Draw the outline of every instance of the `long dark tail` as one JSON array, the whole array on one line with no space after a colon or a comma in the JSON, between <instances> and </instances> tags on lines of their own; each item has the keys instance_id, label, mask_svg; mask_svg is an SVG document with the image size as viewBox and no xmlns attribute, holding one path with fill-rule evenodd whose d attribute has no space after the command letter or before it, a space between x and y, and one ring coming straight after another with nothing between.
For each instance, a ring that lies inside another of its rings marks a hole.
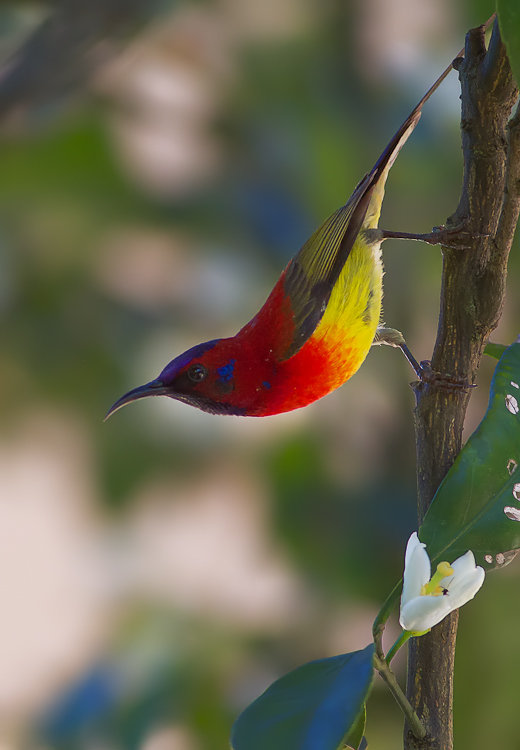
<instances>
[{"instance_id":1,"label":"long dark tail","mask_svg":"<svg viewBox=\"0 0 520 750\"><path fill-rule=\"evenodd\" d=\"M404 144L416 126L421 116L422 108L454 67L451 62L420 100L387 145L370 172L366 174L357 186L347 204L350 208L351 216L348 227L343 238L341 250L337 261L338 273L346 259L357 236L364 222L373 194L377 187L384 189L387 174ZM495 18L495 13L484 23L484 28L488 28ZM463 48L456 57L461 57L465 53Z\"/></svg>"},{"instance_id":2,"label":"long dark tail","mask_svg":"<svg viewBox=\"0 0 520 750\"><path fill-rule=\"evenodd\" d=\"M388 143L384 150L375 164L368 176L372 177L371 183L376 183L383 171L391 167L402 147L416 126L421 116L423 106L437 89L454 67L451 62L450 64L437 79L420 100L400 127ZM464 52L463 48L457 57L460 57Z\"/></svg>"},{"instance_id":3,"label":"long dark tail","mask_svg":"<svg viewBox=\"0 0 520 750\"><path fill-rule=\"evenodd\" d=\"M306 291L306 299L312 299L311 308L300 311L302 318L299 322L301 334L288 351L287 357L294 355L307 339L311 336L323 314L334 286L337 281L361 230L367 222L367 216L375 222L383 200L386 177L400 150L419 121L422 108L454 67L451 63L437 79L420 100L389 142L371 170L360 181L346 204L329 217L302 248L288 266L285 281L285 290L297 300L302 294L301 284L311 284L312 289ZM494 19L494 15L485 24L486 29ZM457 56L463 56L464 48Z\"/></svg>"},{"instance_id":4,"label":"long dark tail","mask_svg":"<svg viewBox=\"0 0 520 750\"><path fill-rule=\"evenodd\" d=\"M423 96L390 141L379 158L369 174L375 176L373 181L377 181L378 177L387 166L392 164L402 147L420 119L422 108L444 80L453 68L453 61L442 73ZM484 23L484 28L487 29L495 19L496 14L494 14ZM464 54L464 49L463 47L455 58L461 58Z\"/></svg>"}]
</instances>

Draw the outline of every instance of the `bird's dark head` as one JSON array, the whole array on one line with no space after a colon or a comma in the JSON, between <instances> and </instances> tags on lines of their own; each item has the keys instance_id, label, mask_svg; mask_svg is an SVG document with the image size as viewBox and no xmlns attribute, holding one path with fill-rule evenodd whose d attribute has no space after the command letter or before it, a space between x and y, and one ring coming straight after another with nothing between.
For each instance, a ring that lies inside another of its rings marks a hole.
<instances>
[{"instance_id":1,"label":"bird's dark head","mask_svg":"<svg viewBox=\"0 0 520 750\"><path fill-rule=\"evenodd\" d=\"M150 396L166 396L186 403L213 414L244 414L245 410L234 403L235 377L235 367L237 360L231 345L232 339L219 339L200 344L188 350L171 361L162 371L157 378L126 393L112 405L105 418L106 419L119 409L129 403Z\"/></svg>"}]
</instances>

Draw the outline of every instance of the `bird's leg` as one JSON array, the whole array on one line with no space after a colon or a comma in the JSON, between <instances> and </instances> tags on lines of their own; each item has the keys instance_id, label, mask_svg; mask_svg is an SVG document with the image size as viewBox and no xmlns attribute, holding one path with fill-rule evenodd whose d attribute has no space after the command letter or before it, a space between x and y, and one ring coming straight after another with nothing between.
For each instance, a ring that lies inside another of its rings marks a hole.
<instances>
[{"instance_id":1,"label":"bird's leg","mask_svg":"<svg viewBox=\"0 0 520 750\"><path fill-rule=\"evenodd\" d=\"M372 345L388 345L396 348L400 348L406 358L421 382L425 383L434 384L446 390L455 391L466 390L475 386L471 384L464 378L459 378L453 375L440 373L433 370L429 361L425 360L419 363L413 356L405 341L403 334L396 329L381 326L377 328L374 340Z\"/></svg>"},{"instance_id":2,"label":"bird's leg","mask_svg":"<svg viewBox=\"0 0 520 750\"><path fill-rule=\"evenodd\" d=\"M420 380L423 380L424 370L423 363L419 364L413 356L405 341L403 334L396 329L381 326L377 328L374 340L372 345L388 345L396 348L400 348L406 358Z\"/></svg>"},{"instance_id":3,"label":"bird's leg","mask_svg":"<svg viewBox=\"0 0 520 750\"><path fill-rule=\"evenodd\" d=\"M435 227L432 232L421 234L407 233L378 229L378 239L381 241L388 239L405 239L421 241L434 245L441 245L448 248L456 250L463 250L471 247L472 241L477 238L466 230L462 224L452 228L447 228L444 226ZM487 235L481 235L478 237L483 237Z\"/></svg>"}]
</instances>

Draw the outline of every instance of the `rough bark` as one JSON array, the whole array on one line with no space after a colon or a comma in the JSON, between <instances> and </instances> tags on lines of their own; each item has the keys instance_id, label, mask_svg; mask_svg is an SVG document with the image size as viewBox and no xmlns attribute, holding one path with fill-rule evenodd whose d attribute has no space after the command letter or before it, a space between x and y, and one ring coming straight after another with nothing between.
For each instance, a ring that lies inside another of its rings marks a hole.
<instances>
[{"instance_id":1,"label":"rough bark","mask_svg":"<svg viewBox=\"0 0 520 750\"><path fill-rule=\"evenodd\" d=\"M461 448L464 418L471 391L466 385L473 384L486 341L498 322L503 308L507 263L520 208L520 119L518 114L508 123L518 93L496 23L486 51L483 27L470 31L466 38L465 58L457 62L462 91L462 118L461 122L464 171L462 192L458 208L447 223L448 227L460 226L473 237L470 247L457 250L443 249L443 271L438 332L432 359L432 369L443 376L415 385L416 406L415 413L417 456L418 512L420 524L438 486ZM412 639L409 652L407 696L427 730L427 737L419 742L405 726L404 749L452 750L453 744L452 708L453 704L453 674L458 613L453 613L424 637Z\"/></svg>"}]
</instances>

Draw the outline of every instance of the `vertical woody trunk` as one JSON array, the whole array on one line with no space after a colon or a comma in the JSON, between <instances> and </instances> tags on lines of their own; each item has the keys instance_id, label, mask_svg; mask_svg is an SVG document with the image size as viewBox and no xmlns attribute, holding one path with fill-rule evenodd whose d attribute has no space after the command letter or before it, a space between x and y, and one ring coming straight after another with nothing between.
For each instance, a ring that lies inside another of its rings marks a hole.
<instances>
[{"instance_id":1,"label":"vertical woody trunk","mask_svg":"<svg viewBox=\"0 0 520 750\"><path fill-rule=\"evenodd\" d=\"M458 207L447 223L449 227L460 227L469 233L471 246L460 250L443 249L444 256L438 332L432 359L432 370L446 376L429 383L418 383L415 387L416 404L415 415L417 458L418 512L420 524L438 486L461 448L464 418L470 395L468 385L473 384L486 341L498 322L502 311L508 259L520 208L520 113L509 119L518 93L496 23L486 51L483 26L467 34L464 60L456 61L462 88L462 145L464 161L463 189ZM458 613L454 612L427 635L411 640L409 653L407 695L427 731L426 739L419 740L405 727L404 750L453 750L453 676Z\"/></svg>"}]
</instances>

